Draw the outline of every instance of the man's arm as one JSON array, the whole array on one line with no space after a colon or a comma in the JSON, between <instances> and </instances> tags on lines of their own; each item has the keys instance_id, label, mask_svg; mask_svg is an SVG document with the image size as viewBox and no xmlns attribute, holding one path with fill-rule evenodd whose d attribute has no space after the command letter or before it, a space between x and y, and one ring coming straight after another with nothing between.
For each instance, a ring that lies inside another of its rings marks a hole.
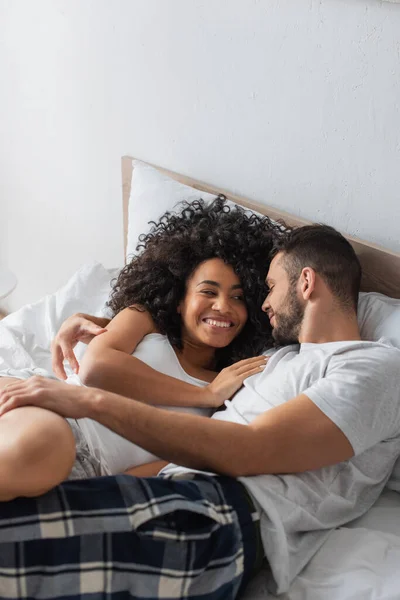
<instances>
[{"instance_id":1,"label":"man's arm","mask_svg":"<svg viewBox=\"0 0 400 600\"><path fill-rule=\"evenodd\" d=\"M124 437L165 460L196 469L210 471L235 477L249 475L299 472L316 469L346 460L354 456L353 448L344 434L306 395L302 394L282 405L265 412L248 425L239 424L182 413L170 412L94 388L80 388L49 380L35 377L27 381L13 383L0 393L0 415L17 407L32 404L51 410L65 417L79 418L88 417L98 421Z\"/></svg>"},{"instance_id":2,"label":"man's arm","mask_svg":"<svg viewBox=\"0 0 400 600\"><path fill-rule=\"evenodd\" d=\"M299 472L316 469L350 459L354 453L351 445L343 433L308 397L303 394L280 406L270 410L256 418L250 425L244 425L213 419L209 419L187 414L175 414L136 403L131 404L121 397L109 398L106 393L100 392L91 402L90 416L140 446L166 460L195 469L206 470L235 477L249 475Z\"/></svg>"}]
</instances>

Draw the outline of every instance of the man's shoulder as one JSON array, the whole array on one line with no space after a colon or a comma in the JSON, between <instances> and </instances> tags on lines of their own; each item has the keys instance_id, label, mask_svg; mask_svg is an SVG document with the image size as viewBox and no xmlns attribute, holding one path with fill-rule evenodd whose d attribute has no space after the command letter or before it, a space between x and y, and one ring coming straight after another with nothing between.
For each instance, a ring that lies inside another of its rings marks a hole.
<instances>
[{"instance_id":1,"label":"man's shoulder","mask_svg":"<svg viewBox=\"0 0 400 600\"><path fill-rule=\"evenodd\" d=\"M300 346L300 353L313 353L317 355L328 357L338 357L344 355L350 356L365 355L365 356L374 355L385 357L389 357L395 360L400 360L400 349L396 348L387 338L381 338L377 341L361 340L349 340L329 342L319 343L302 343ZM293 345L291 348L294 349Z\"/></svg>"},{"instance_id":2,"label":"man's shoulder","mask_svg":"<svg viewBox=\"0 0 400 600\"><path fill-rule=\"evenodd\" d=\"M352 353L358 353L367 355L374 354L381 356L393 358L393 360L400 360L400 349L396 348L387 338L381 338L375 341L365 340L359 340L344 342L341 343L333 354Z\"/></svg>"},{"instance_id":3,"label":"man's shoulder","mask_svg":"<svg viewBox=\"0 0 400 600\"><path fill-rule=\"evenodd\" d=\"M357 369L363 369L363 374L367 375L369 370L371 375L379 371L386 374L391 373L398 375L400 372L400 349L392 345L389 340L382 338L377 341L364 341L350 342L338 348L331 356L331 361L332 365L342 362L344 362L349 366L353 365Z\"/></svg>"}]
</instances>

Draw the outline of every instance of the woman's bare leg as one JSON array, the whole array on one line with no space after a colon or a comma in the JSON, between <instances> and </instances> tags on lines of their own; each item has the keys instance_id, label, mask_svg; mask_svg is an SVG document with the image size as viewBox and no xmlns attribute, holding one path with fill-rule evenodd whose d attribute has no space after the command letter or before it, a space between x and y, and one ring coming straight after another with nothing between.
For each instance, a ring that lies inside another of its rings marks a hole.
<instances>
[{"instance_id":1,"label":"woman's bare leg","mask_svg":"<svg viewBox=\"0 0 400 600\"><path fill-rule=\"evenodd\" d=\"M44 493L68 477L75 460L75 440L71 429L67 421L55 413L36 407L28 406L15 409L0 417L0 501L9 500L19 496L37 496ZM0 378L0 389L16 380L10 378Z\"/></svg>"}]
</instances>

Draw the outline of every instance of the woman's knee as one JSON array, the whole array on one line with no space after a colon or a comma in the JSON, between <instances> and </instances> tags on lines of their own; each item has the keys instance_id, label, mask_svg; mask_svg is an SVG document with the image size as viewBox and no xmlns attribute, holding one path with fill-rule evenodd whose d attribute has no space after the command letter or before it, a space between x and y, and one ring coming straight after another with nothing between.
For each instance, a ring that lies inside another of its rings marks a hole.
<instances>
[{"instance_id":1,"label":"woman's knee","mask_svg":"<svg viewBox=\"0 0 400 600\"><path fill-rule=\"evenodd\" d=\"M0 418L0 448L2 467L0 467L0 479L6 482L16 495L32 496L41 494L53 487L68 477L75 460L75 440L71 429L67 421L55 413L36 407L28 406L11 411Z\"/></svg>"}]
</instances>

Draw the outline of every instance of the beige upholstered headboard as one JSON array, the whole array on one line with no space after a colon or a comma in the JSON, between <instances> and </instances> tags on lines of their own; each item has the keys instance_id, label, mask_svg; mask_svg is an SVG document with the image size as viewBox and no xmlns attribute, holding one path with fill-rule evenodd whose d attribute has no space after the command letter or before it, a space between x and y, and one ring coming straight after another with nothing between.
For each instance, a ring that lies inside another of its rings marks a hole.
<instances>
[{"instance_id":1,"label":"beige upholstered headboard","mask_svg":"<svg viewBox=\"0 0 400 600\"><path fill-rule=\"evenodd\" d=\"M400 298L400 255L373 244L368 243L353 237L346 236L352 244L360 259L363 269L362 290L379 292L395 298ZM291 226L301 226L311 223L274 208L250 201L240 196L235 195L223 190L156 166L159 171L180 182L202 191L216 195L220 193L225 194L227 198L245 207L255 210L276 220L282 219ZM132 162L132 157L124 156L122 160L123 215L124 233L124 251L126 248L128 217L128 208L133 167Z\"/></svg>"}]
</instances>

